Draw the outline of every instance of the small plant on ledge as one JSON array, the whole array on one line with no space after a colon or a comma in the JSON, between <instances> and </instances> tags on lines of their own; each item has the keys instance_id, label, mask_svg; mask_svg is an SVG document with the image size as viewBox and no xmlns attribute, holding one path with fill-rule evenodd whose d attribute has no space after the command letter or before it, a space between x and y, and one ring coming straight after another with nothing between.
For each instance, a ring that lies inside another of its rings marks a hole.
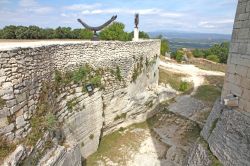
<instances>
[{"instance_id":1,"label":"small plant on ledge","mask_svg":"<svg viewBox=\"0 0 250 166\"><path fill-rule=\"evenodd\" d=\"M122 113L121 115L117 115L114 119L114 121L116 121L120 119L125 119L127 114L128 113Z\"/></svg>"},{"instance_id":2,"label":"small plant on ledge","mask_svg":"<svg viewBox=\"0 0 250 166\"><path fill-rule=\"evenodd\" d=\"M94 138L94 134L91 134L89 137L89 139L93 140Z\"/></svg>"}]
</instances>

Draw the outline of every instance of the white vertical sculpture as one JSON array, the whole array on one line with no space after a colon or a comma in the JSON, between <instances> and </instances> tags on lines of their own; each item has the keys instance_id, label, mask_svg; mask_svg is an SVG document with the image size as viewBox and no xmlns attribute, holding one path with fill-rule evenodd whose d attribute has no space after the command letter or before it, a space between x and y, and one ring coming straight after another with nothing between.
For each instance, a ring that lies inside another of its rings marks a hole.
<instances>
[{"instance_id":1,"label":"white vertical sculpture","mask_svg":"<svg viewBox=\"0 0 250 166\"><path fill-rule=\"evenodd\" d=\"M133 41L138 41L139 39L139 29L135 27L134 30L134 36Z\"/></svg>"}]
</instances>

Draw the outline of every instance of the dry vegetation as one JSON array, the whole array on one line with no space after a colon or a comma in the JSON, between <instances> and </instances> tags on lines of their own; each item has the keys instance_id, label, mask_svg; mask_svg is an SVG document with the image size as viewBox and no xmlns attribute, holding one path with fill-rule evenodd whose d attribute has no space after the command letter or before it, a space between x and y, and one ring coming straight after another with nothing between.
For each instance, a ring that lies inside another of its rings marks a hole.
<instances>
[{"instance_id":1,"label":"dry vegetation","mask_svg":"<svg viewBox=\"0 0 250 166\"><path fill-rule=\"evenodd\" d=\"M179 73L176 73L168 70L162 69L160 69L159 72L159 84L168 84L174 89L178 91L187 92L187 91L191 91L193 87L192 83L181 80L185 77L187 77L187 75Z\"/></svg>"}]
</instances>

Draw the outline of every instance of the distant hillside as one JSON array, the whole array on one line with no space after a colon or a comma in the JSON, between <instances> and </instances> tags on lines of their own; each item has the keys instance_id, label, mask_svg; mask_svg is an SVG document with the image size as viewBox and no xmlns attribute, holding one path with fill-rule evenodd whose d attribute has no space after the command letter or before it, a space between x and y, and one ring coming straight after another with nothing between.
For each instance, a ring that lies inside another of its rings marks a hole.
<instances>
[{"instance_id":1,"label":"distant hillside","mask_svg":"<svg viewBox=\"0 0 250 166\"><path fill-rule=\"evenodd\" d=\"M199 40L203 39L208 40L229 40L231 39L231 35L229 34L221 34L205 33L183 32L179 32L163 31L159 31L155 32L149 32L149 34L151 37L155 37L161 34L162 35L167 38L170 39L174 38L187 39L192 39Z\"/></svg>"},{"instance_id":2,"label":"distant hillside","mask_svg":"<svg viewBox=\"0 0 250 166\"><path fill-rule=\"evenodd\" d=\"M231 35L227 34L219 34L201 33L197 33L179 32L161 31L163 32L157 31L159 32L149 32L148 34L153 38L158 36L161 35L169 40L171 49L173 51L179 48L205 48L203 49L209 48L213 45L219 43L226 42L224 41L229 42L231 39Z\"/></svg>"}]
</instances>

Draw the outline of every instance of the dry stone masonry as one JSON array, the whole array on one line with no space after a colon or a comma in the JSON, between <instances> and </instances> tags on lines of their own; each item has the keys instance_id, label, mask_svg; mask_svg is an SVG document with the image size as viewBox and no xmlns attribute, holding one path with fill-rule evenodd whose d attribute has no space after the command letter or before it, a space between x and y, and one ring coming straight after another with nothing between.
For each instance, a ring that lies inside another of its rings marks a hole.
<instances>
[{"instance_id":1,"label":"dry stone masonry","mask_svg":"<svg viewBox=\"0 0 250 166\"><path fill-rule=\"evenodd\" d=\"M80 165L79 158L83 157L85 158L97 150L100 139L103 135L113 132L121 127L125 127L136 122L141 122L154 114L153 109L160 101L165 92L155 90L158 84L158 66L159 62L158 57L160 53L160 40L147 40L134 42L105 41L91 42L89 41L59 44L51 44L40 46L2 49L0 52L0 135L10 141L15 142L24 140L33 132L31 121L39 112L37 109L43 106L46 98L46 102L50 104L55 112L56 117L61 125L66 138L64 145L57 145L48 151L46 144L52 134L46 135L46 140L42 139L37 143L34 149L38 149L41 151L47 150L46 154L39 162L43 165L59 165ZM77 70L84 65L88 65L101 74L102 87L96 88L93 94L89 95L84 91L85 87L81 84L72 81L68 84L60 87L55 87L55 82L56 72L66 73L72 71ZM35 150L22 146L22 157L16 158L8 157L16 163L24 162L28 161L29 157L36 156L36 158L43 157L35 155L41 153ZM47 96L42 93L45 89L50 92ZM16 150L12 156L17 156L20 152ZM12 163L7 158L4 164ZM68 157L76 159L71 161L67 160ZM52 158L50 154L56 154Z\"/></svg>"}]
</instances>

